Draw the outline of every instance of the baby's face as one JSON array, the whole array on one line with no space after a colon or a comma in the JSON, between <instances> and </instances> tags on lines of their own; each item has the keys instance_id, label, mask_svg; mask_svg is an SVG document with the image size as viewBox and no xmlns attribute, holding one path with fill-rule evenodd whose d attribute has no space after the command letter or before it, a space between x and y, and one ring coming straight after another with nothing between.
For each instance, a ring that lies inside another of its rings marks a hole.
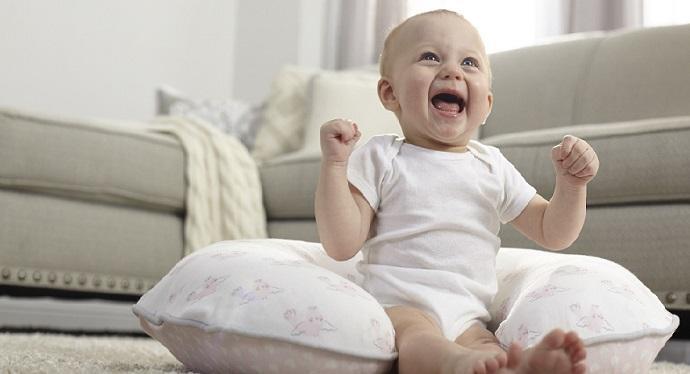
<instances>
[{"instance_id":1,"label":"baby's face","mask_svg":"<svg viewBox=\"0 0 690 374\"><path fill-rule=\"evenodd\" d=\"M462 152L476 130L486 119L491 109L493 98L490 89L488 63L481 39L474 27L463 19L454 15L430 15L411 20L402 28L391 46L391 65L379 83L379 95L385 107L396 114L407 142L431 149Z\"/></svg>"}]
</instances>

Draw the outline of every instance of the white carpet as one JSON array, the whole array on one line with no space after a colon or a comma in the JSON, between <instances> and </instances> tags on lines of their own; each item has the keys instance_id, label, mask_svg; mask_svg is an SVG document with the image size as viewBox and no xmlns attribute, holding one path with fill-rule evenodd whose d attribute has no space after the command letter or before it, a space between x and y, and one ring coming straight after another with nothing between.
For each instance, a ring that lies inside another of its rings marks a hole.
<instances>
[{"instance_id":1,"label":"white carpet","mask_svg":"<svg viewBox=\"0 0 690 374\"><path fill-rule=\"evenodd\" d=\"M183 365L176 360L160 343L148 338L77 336L54 334L0 333L0 373L89 373L144 373L151 374L174 373L187 373ZM667 363L655 363L650 374L690 374L690 366Z\"/></svg>"},{"instance_id":2,"label":"white carpet","mask_svg":"<svg viewBox=\"0 0 690 374\"><path fill-rule=\"evenodd\" d=\"M76 336L53 334L36 334L2 333L0 337L0 373L93 373L185 373L184 367L158 342L148 338Z\"/></svg>"}]
</instances>

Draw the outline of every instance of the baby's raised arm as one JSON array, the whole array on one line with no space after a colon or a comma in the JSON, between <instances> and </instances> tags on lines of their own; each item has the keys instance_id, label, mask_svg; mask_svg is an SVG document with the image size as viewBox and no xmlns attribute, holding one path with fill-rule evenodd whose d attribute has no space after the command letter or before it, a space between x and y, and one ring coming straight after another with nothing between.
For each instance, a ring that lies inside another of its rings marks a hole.
<instances>
[{"instance_id":1,"label":"baby's raised arm","mask_svg":"<svg viewBox=\"0 0 690 374\"><path fill-rule=\"evenodd\" d=\"M577 238L584 224L586 212L586 186L595 176L599 167L599 160L597 154L586 141L567 134L560 143L552 149L551 157L556 174L556 180L554 192L550 202L537 194L523 211L512 223L519 231L545 248L559 250L569 247Z\"/></svg>"},{"instance_id":2,"label":"baby's raised arm","mask_svg":"<svg viewBox=\"0 0 690 374\"><path fill-rule=\"evenodd\" d=\"M315 213L319 237L328 255L337 260L346 260L354 256L362 246L368 235L374 211L359 191L348 182L347 177L348 160L355 145L361 136L355 123L348 120L336 119L325 123L320 129L320 138L322 154L320 173L315 199Z\"/></svg>"}]
</instances>

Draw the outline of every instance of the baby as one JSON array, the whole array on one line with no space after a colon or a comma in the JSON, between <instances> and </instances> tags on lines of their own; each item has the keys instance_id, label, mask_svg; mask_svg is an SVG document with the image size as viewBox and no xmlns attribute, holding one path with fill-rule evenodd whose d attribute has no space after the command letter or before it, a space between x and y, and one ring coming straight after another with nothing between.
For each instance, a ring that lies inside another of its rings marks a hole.
<instances>
[{"instance_id":1,"label":"baby","mask_svg":"<svg viewBox=\"0 0 690 374\"><path fill-rule=\"evenodd\" d=\"M574 333L555 329L527 351L515 343L505 351L485 324L491 319L487 308L496 292L495 258L500 245L498 234L501 222L511 222L519 231L545 248L561 251L577 239L585 219L586 185L597 173L599 162L595 151L584 141L568 134L550 153L556 173L555 191L549 202L539 195L497 149L472 140L472 135L488 118L493 102L489 61L477 30L457 12L438 10L411 17L388 34L381 57L378 95L384 107L396 115L405 138L381 134L353 151L361 134L354 122L337 118L321 126L322 159L315 206L319 235L328 254L336 260L350 259L362 248L364 260L358 265L365 278L363 286L383 305L394 325L399 356L398 369L401 373L585 373L583 341Z\"/></svg>"}]
</instances>

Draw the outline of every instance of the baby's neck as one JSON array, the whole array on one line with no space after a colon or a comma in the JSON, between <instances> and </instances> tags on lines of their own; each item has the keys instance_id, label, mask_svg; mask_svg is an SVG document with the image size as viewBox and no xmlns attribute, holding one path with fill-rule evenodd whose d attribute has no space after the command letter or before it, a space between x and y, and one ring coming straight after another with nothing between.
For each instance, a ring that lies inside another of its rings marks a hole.
<instances>
[{"instance_id":1,"label":"baby's neck","mask_svg":"<svg viewBox=\"0 0 690 374\"><path fill-rule=\"evenodd\" d=\"M421 144L415 141L411 141L406 138L403 142L419 147L431 150L443 152L459 153L463 153L468 151L467 145L449 145L433 143L428 143Z\"/></svg>"}]
</instances>

